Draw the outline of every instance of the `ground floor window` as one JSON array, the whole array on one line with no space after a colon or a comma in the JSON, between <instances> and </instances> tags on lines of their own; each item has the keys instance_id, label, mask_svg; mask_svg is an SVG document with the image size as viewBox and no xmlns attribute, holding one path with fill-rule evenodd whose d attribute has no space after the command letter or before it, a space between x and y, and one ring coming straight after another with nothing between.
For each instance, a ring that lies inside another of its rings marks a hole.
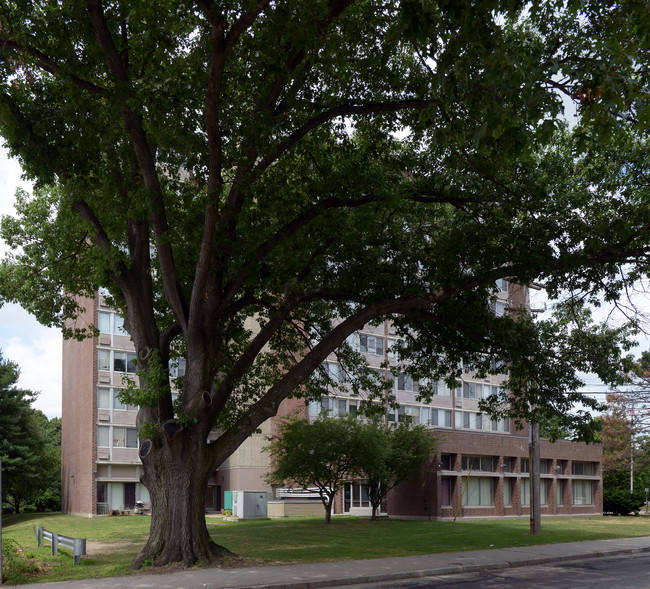
<instances>
[{"instance_id":1,"label":"ground floor window","mask_svg":"<svg viewBox=\"0 0 650 589\"><path fill-rule=\"evenodd\" d=\"M520 479L521 495L521 506L530 506L530 480L527 478Z\"/></svg>"},{"instance_id":2,"label":"ground floor window","mask_svg":"<svg viewBox=\"0 0 650 589\"><path fill-rule=\"evenodd\" d=\"M482 477L463 477L462 481L464 490L462 506L493 506L493 490L494 484L492 478Z\"/></svg>"},{"instance_id":3,"label":"ground floor window","mask_svg":"<svg viewBox=\"0 0 650 589\"><path fill-rule=\"evenodd\" d=\"M572 483L572 501L574 505L593 505L593 481L573 480Z\"/></svg>"},{"instance_id":4,"label":"ground floor window","mask_svg":"<svg viewBox=\"0 0 650 589\"><path fill-rule=\"evenodd\" d=\"M521 506L529 506L531 501L530 490L530 478L521 478ZM541 479L540 482L540 505L547 505L548 489L547 480Z\"/></svg>"},{"instance_id":5,"label":"ground floor window","mask_svg":"<svg viewBox=\"0 0 650 589\"><path fill-rule=\"evenodd\" d=\"M452 477L441 477L441 506L451 506L452 488Z\"/></svg>"},{"instance_id":6,"label":"ground floor window","mask_svg":"<svg viewBox=\"0 0 650 589\"><path fill-rule=\"evenodd\" d=\"M558 506L563 504L564 483L565 482L561 480L557 480L556 483L556 503Z\"/></svg>"},{"instance_id":7,"label":"ground floor window","mask_svg":"<svg viewBox=\"0 0 650 589\"><path fill-rule=\"evenodd\" d=\"M150 497L147 488L142 484L138 482L107 482L97 481L97 509L98 513L105 513L105 511L134 509L136 501L141 501L146 504L150 504Z\"/></svg>"},{"instance_id":8,"label":"ground floor window","mask_svg":"<svg viewBox=\"0 0 650 589\"><path fill-rule=\"evenodd\" d=\"M102 482L98 482L97 485L97 503L106 503L106 483Z\"/></svg>"},{"instance_id":9,"label":"ground floor window","mask_svg":"<svg viewBox=\"0 0 650 589\"><path fill-rule=\"evenodd\" d=\"M344 496L344 512L350 512L352 507L371 507L368 492L368 485L364 483L352 482L345 483Z\"/></svg>"},{"instance_id":10,"label":"ground floor window","mask_svg":"<svg viewBox=\"0 0 650 589\"><path fill-rule=\"evenodd\" d=\"M504 506L512 506L512 484L513 480L510 478L504 478L503 483L503 488Z\"/></svg>"}]
</instances>

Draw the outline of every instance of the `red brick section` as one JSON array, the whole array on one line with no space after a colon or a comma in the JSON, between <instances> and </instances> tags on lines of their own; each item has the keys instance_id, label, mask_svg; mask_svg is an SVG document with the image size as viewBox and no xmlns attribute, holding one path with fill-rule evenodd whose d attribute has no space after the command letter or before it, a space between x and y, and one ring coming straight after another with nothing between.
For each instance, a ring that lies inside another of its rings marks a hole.
<instances>
[{"instance_id":1,"label":"red brick section","mask_svg":"<svg viewBox=\"0 0 650 589\"><path fill-rule=\"evenodd\" d=\"M389 493L388 502L388 512L391 516L430 519L444 519L456 517L482 517L525 516L529 515L529 507L521 505L522 479L528 479L528 473L521 473L522 459L528 459L528 439L525 431L513 435L462 431L439 432L442 438L437 456L422 466L418 474ZM602 483L601 479L602 449L600 444L589 445L559 440L554 444L547 440L541 440L541 459L546 461L546 472L542 469L541 478L547 481L547 505L542 505L542 515L579 515L598 514L602 512ZM471 476L493 479L493 505L477 507L460 507L463 490L463 479L468 473L462 470L462 455L493 457L494 472L472 472ZM572 505L572 480L585 480L593 483L593 505ZM594 475L589 476L571 475L573 461L591 463ZM451 482L451 506L442 505L442 478L449 478ZM512 481L512 499L510 505L504 505L504 481L507 477ZM442 455L449 455L451 463L450 470L442 470ZM557 504L557 484L562 484L562 505ZM512 472L506 472L509 466Z\"/></svg>"}]
</instances>

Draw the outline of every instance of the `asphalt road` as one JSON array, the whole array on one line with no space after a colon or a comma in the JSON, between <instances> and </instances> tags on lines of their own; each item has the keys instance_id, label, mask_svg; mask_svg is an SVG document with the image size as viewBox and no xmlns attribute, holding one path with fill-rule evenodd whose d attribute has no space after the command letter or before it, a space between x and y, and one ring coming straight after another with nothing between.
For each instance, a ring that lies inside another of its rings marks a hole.
<instances>
[{"instance_id":1,"label":"asphalt road","mask_svg":"<svg viewBox=\"0 0 650 589\"><path fill-rule=\"evenodd\" d=\"M584 589L650 589L650 554L644 553L604 558L594 558L581 561L507 569L493 572L456 574L397 581L347 586L347 589L414 589L437 588L470 589Z\"/></svg>"}]
</instances>

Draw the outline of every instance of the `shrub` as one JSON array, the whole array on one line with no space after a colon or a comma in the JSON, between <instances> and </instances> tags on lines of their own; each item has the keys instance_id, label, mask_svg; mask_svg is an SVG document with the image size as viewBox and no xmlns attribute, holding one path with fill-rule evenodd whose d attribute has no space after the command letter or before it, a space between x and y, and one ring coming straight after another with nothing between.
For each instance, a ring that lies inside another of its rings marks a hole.
<instances>
[{"instance_id":1,"label":"shrub","mask_svg":"<svg viewBox=\"0 0 650 589\"><path fill-rule=\"evenodd\" d=\"M603 509L604 513L608 513L614 515L627 515L631 514L638 515L641 506L644 502L645 497L643 491L638 491L631 494L628 490L619 488L609 489L605 488L603 495Z\"/></svg>"}]
</instances>

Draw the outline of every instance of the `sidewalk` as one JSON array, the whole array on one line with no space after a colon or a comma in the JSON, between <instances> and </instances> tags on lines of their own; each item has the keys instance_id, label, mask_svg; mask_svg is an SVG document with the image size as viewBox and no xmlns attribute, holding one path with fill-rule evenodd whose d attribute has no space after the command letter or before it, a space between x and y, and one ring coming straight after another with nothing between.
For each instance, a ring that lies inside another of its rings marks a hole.
<instances>
[{"instance_id":1,"label":"sidewalk","mask_svg":"<svg viewBox=\"0 0 650 589\"><path fill-rule=\"evenodd\" d=\"M168 574L149 574L37 584L38 589L119 589L123 588L146 589L226 589L243 588L270 589L306 589L342 586L370 582L376 582L473 571L500 569L590 558L650 551L650 536L638 538L627 538L513 548L378 559L307 564L225 569L216 568L198 569Z\"/></svg>"}]
</instances>

